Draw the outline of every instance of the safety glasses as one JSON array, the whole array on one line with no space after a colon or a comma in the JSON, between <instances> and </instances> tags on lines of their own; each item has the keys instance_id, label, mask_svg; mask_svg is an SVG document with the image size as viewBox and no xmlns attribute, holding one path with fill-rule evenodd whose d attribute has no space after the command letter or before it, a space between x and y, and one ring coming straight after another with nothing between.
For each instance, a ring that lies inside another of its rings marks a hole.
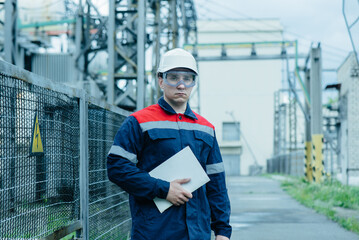
<instances>
[{"instance_id":1,"label":"safety glasses","mask_svg":"<svg viewBox=\"0 0 359 240\"><path fill-rule=\"evenodd\" d=\"M170 86L175 87L180 86L178 85L182 84L187 88L192 87L196 84L197 76L196 74L192 72L182 71L170 71L163 73L163 78L165 83Z\"/></svg>"}]
</instances>

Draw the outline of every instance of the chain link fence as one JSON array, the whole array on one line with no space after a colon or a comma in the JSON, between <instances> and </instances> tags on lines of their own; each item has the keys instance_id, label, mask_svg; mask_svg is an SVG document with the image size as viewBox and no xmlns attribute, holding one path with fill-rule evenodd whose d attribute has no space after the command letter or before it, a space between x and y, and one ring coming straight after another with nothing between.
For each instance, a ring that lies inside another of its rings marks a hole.
<instances>
[{"instance_id":1,"label":"chain link fence","mask_svg":"<svg viewBox=\"0 0 359 240\"><path fill-rule=\"evenodd\" d=\"M56 239L71 232L77 231L77 236L86 239L127 239L131 228L131 221L128 203L128 195L117 186L108 181L106 169L106 157L118 128L129 112L105 104L89 97L81 90L72 89L63 85L57 84L46 79L4 62L0 61L0 221L0 239L37 239L41 238Z\"/></svg>"},{"instance_id":2,"label":"chain link fence","mask_svg":"<svg viewBox=\"0 0 359 240\"><path fill-rule=\"evenodd\" d=\"M131 227L130 214L128 204L128 198L127 194L114 184L109 181L107 175L106 161L104 161L113 143L114 136L119 128L119 123L124 122L125 116L116 114L100 107L90 104L88 109L89 127L89 189L89 219L90 239L125 239L129 238L129 230Z\"/></svg>"},{"instance_id":3,"label":"chain link fence","mask_svg":"<svg viewBox=\"0 0 359 240\"><path fill-rule=\"evenodd\" d=\"M269 159L267 159L267 173L279 173L286 174L294 176L304 176L304 161L305 157L304 153L304 149L301 151L297 151L286 154L281 154Z\"/></svg>"}]
</instances>

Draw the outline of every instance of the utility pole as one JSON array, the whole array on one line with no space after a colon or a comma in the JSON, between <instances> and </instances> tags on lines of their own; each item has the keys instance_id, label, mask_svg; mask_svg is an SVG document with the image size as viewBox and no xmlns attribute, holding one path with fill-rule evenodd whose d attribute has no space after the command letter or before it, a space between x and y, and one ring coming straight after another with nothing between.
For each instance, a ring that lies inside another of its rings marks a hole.
<instances>
[{"instance_id":1,"label":"utility pole","mask_svg":"<svg viewBox=\"0 0 359 240\"><path fill-rule=\"evenodd\" d=\"M116 12L115 1L109 1L109 9L108 30L108 37L107 41L108 57L108 66L107 85L106 89L107 95L107 101L110 105L114 103L114 97L115 81L114 76L115 70L115 66L117 54L115 54L115 47L116 31L115 24L116 20L115 18Z\"/></svg>"},{"instance_id":2,"label":"utility pole","mask_svg":"<svg viewBox=\"0 0 359 240\"><path fill-rule=\"evenodd\" d=\"M85 77L83 72L84 66L84 57L81 52L83 47L83 35L84 15L84 11L83 7L82 0L79 1L79 6L77 12L76 18L75 39L75 44L76 48L75 53L75 62L77 70L77 75L75 79L76 81L80 81L82 83Z\"/></svg>"},{"instance_id":3,"label":"utility pole","mask_svg":"<svg viewBox=\"0 0 359 240\"><path fill-rule=\"evenodd\" d=\"M318 183L323 181L324 169L322 149L323 149L323 129L322 122L323 124L322 115L322 58L320 45L319 43L317 48L312 48L310 55L311 60L310 81L310 87L311 109L310 108L311 115L311 131L312 141L313 173L313 180Z\"/></svg>"},{"instance_id":4,"label":"utility pole","mask_svg":"<svg viewBox=\"0 0 359 240\"><path fill-rule=\"evenodd\" d=\"M143 109L145 106L145 51L146 23L145 18L146 20L146 0L139 0L137 4L138 4L138 8L137 33L137 102L136 106L137 110Z\"/></svg>"},{"instance_id":5,"label":"utility pole","mask_svg":"<svg viewBox=\"0 0 359 240\"><path fill-rule=\"evenodd\" d=\"M310 119L305 119L305 170L305 176L308 182L312 182L313 181L312 156L312 152L311 131L311 124ZM308 68L305 72L305 86L308 92L310 92L310 71ZM310 106L307 104L305 104L305 112L306 112L309 117L310 115Z\"/></svg>"},{"instance_id":6,"label":"utility pole","mask_svg":"<svg viewBox=\"0 0 359 240\"><path fill-rule=\"evenodd\" d=\"M155 15L155 19L156 25L154 29L154 40L152 58L152 80L154 83L154 87L152 90L152 95L151 99L153 104L157 102L161 95L161 90L157 80L157 69L159 65L160 58L161 42L161 31L162 27L161 14L160 16L161 10L161 2L159 1L155 1L153 5Z\"/></svg>"},{"instance_id":7,"label":"utility pole","mask_svg":"<svg viewBox=\"0 0 359 240\"><path fill-rule=\"evenodd\" d=\"M171 0L170 4L171 14L170 19L171 17L172 37L172 45L173 47L177 47L178 45L178 30L177 13L177 0Z\"/></svg>"}]
</instances>

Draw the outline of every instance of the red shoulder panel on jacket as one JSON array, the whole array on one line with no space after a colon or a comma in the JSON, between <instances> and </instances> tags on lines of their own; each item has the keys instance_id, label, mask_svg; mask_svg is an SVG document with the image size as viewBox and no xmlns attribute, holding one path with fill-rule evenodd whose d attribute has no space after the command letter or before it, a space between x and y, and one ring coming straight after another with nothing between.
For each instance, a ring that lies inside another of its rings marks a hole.
<instances>
[{"instance_id":1,"label":"red shoulder panel on jacket","mask_svg":"<svg viewBox=\"0 0 359 240\"><path fill-rule=\"evenodd\" d=\"M212 128L215 129L215 128L210 122L200 115L194 112L193 112L196 116L198 120L197 121L198 124L204 125Z\"/></svg>"},{"instance_id":2,"label":"red shoulder panel on jacket","mask_svg":"<svg viewBox=\"0 0 359 240\"><path fill-rule=\"evenodd\" d=\"M176 115L169 114L161 108L158 104L154 104L136 112L130 115L133 116L134 116L140 124L145 122L156 121L176 121Z\"/></svg>"},{"instance_id":3,"label":"red shoulder panel on jacket","mask_svg":"<svg viewBox=\"0 0 359 240\"><path fill-rule=\"evenodd\" d=\"M135 117L139 123L139 124L147 122L160 121L171 121L175 122L178 121L177 116L179 115L175 114L170 114L161 108L159 104L154 104L136 112L130 115ZM207 126L213 128L214 130L214 126L208 121L203 117L196 113L194 113L196 116L198 120L193 119L191 118L185 117L180 120L183 122L194 123Z\"/></svg>"}]
</instances>

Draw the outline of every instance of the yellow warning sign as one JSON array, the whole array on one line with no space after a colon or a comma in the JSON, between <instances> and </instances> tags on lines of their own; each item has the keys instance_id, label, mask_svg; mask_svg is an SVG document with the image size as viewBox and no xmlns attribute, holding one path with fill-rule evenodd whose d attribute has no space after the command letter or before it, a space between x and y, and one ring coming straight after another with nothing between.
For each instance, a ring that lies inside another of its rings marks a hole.
<instances>
[{"instance_id":1,"label":"yellow warning sign","mask_svg":"<svg viewBox=\"0 0 359 240\"><path fill-rule=\"evenodd\" d=\"M35 113L33 129L32 133L32 137L30 147L30 154L31 156L35 155L39 155L43 154L43 145L42 143L40 131L38 118L37 113Z\"/></svg>"}]
</instances>

